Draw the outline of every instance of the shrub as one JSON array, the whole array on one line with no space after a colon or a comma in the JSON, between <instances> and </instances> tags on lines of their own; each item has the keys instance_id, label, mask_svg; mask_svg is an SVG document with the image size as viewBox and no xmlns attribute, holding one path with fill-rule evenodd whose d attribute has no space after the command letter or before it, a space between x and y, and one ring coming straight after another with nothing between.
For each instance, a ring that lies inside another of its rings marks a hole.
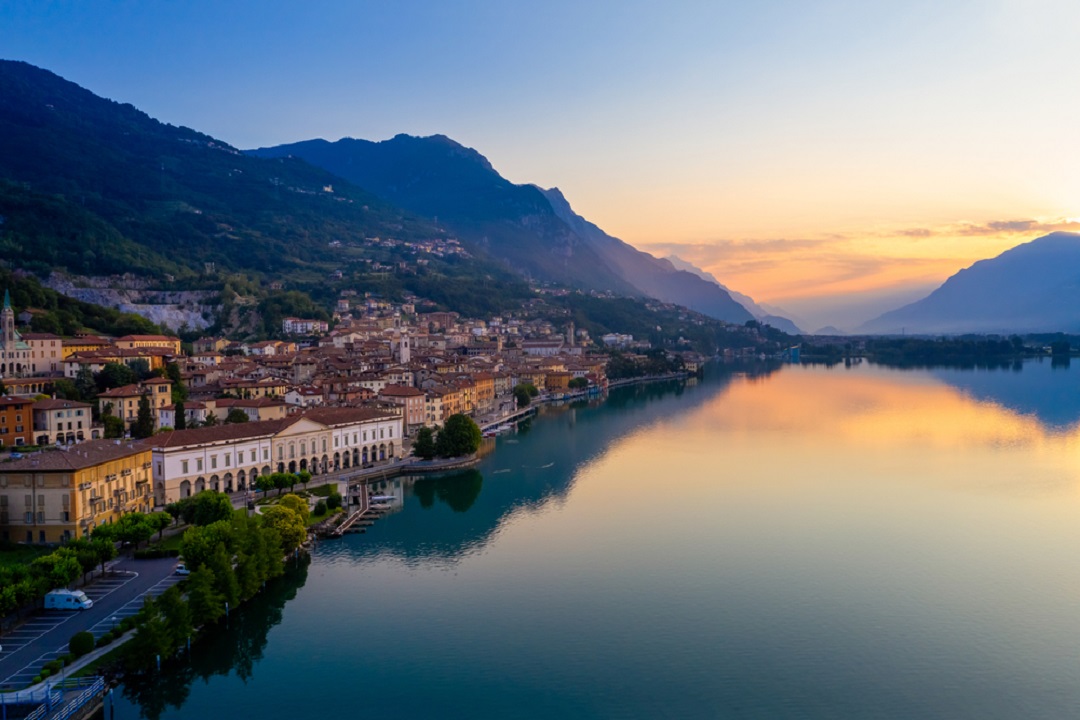
<instances>
[{"instance_id":1,"label":"shrub","mask_svg":"<svg viewBox=\"0 0 1080 720\"><path fill-rule=\"evenodd\" d=\"M73 635L70 640L68 647L71 654L75 657L80 657L90 652L94 649L95 643L94 637L92 633L88 631L81 631Z\"/></svg>"},{"instance_id":2,"label":"shrub","mask_svg":"<svg viewBox=\"0 0 1080 720\"><path fill-rule=\"evenodd\" d=\"M51 671L43 668L40 672L38 676L43 680L51 676Z\"/></svg>"},{"instance_id":3,"label":"shrub","mask_svg":"<svg viewBox=\"0 0 1080 720\"><path fill-rule=\"evenodd\" d=\"M40 675L36 675L31 681L30 685L35 685L41 682L42 681L42 677Z\"/></svg>"},{"instance_id":4,"label":"shrub","mask_svg":"<svg viewBox=\"0 0 1080 720\"><path fill-rule=\"evenodd\" d=\"M68 653L60 656L59 660L66 666L70 665L75 658L74 654Z\"/></svg>"},{"instance_id":5,"label":"shrub","mask_svg":"<svg viewBox=\"0 0 1080 720\"><path fill-rule=\"evenodd\" d=\"M98 638L95 644L97 648L101 648L107 646L111 642L111 638L107 633Z\"/></svg>"},{"instance_id":6,"label":"shrub","mask_svg":"<svg viewBox=\"0 0 1080 720\"><path fill-rule=\"evenodd\" d=\"M314 507L314 514L317 516L325 515L328 511L327 501L323 500L319 500Z\"/></svg>"},{"instance_id":7,"label":"shrub","mask_svg":"<svg viewBox=\"0 0 1080 720\"><path fill-rule=\"evenodd\" d=\"M52 674L56 674L60 671L64 664L57 659L56 659L46 663L43 667L43 672L49 672L52 676Z\"/></svg>"},{"instance_id":8,"label":"shrub","mask_svg":"<svg viewBox=\"0 0 1080 720\"><path fill-rule=\"evenodd\" d=\"M342 496L336 492L332 492L328 497L326 501L327 507L330 509L336 509L342 507Z\"/></svg>"}]
</instances>

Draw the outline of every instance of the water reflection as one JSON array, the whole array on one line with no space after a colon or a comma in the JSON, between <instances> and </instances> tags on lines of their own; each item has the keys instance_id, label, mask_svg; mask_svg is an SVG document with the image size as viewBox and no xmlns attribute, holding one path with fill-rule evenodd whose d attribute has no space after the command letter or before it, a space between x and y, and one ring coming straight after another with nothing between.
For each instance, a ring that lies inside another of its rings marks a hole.
<instances>
[{"instance_id":1,"label":"water reflection","mask_svg":"<svg viewBox=\"0 0 1080 720\"><path fill-rule=\"evenodd\" d=\"M467 471L445 475L435 478L417 478L412 481L411 492L417 497L422 508L433 508L436 498L456 512L466 512L471 508L480 493L483 483L483 475L477 470L465 470Z\"/></svg>"},{"instance_id":2,"label":"water reflection","mask_svg":"<svg viewBox=\"0 0 1080 720\"><path fill-rule=\"evenodd\" d=\"M307 580L309 560L288 562L286 575L268 583L266 589L232 613L228 621L222 621L206 631L193 645L190 657L182 653L164 662L160 673L152 669L139 673L129 673L124 676L121 691L123 698L139 707L141 716L153 720L160 718L170 707L180 709L188 699L193 684L197 679L208 683L212 677L234 675L245 683L253 676L257 664L262 660L270 629L282 622L284 605L294 599Z\"/></svg>"},{"instance_id":3,"label":"water reflection","mask_svg":"<svg viewBox=\"0 0 1080 720\"><path fill-rule=\"evenodd\" d=\"M400 512L382 520L366 534L347 537L345 543L323 549L331 559L340 553L352 558L394 555L409 560L453 560L479 551L491 540L508 517L521 512L537 512L551 503L561 503L571 491L581 469L600 458L622 439L646 428L689 413L717 399L737 380L756 381L774 375L782 366L778 363L710 365L705 380L659 382L613 389L607 399L593 399L542 407L539 417L521 424L516 434L497 438L497 448L475 470L437 479L405 481L405 509L414 505L424 512Z\"/></svg>"},{"instance_id":4,"label":"water reflection","mask_svg":"<svg viewBox=\"0 0 1080 720\"><path fill-rule=\"evenodd\" d=\"M1048 428L1060 431L1080 424L1080 396L1077 373L1073 372L1067 358L1043 359L1030 360L1012 365L1007 369L964 370L953 368L935 368L930 371L933 376L960 390L976 400L998 404L1022 414L1035 417Z\"/></svg>"}]
</instances>

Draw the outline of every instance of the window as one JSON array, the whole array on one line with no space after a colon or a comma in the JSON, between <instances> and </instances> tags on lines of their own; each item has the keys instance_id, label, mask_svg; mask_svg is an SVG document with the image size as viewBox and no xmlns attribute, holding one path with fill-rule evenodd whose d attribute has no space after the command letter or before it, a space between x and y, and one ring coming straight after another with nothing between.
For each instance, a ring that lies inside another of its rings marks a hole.
<instances>
[{"instance_id":1,"label":"window","mask_svg":"<svg viewBox=\"0 0 1080 720\"><path fill-rule=\"evenodd\" d=\"M257 458L256 455L256 451L257 450L253 449L250 452L250 460L251 462L255 462Z\"/></svg>"},{"instance_id":2,"label":"window","mask_svg":"<svg viewBox=\"0 0 1080 720\"><path fill-rule=\"evenodd\" d=\"M203 469L203 459L201 458L197 458L196 461L196 467L197 471L201 472Z\"/></svg>"},{"instance_id":3,"label":"window","mask_svg":"<svg viewBox=\"0 0 1080 720\"><path fill-rule=\"evenodd\" d=\"M210 463L211 469L216 469L217 467L217 457L216 455L212 455L210 459Z\"/></svg>"},{"instance_id":4,"label":"window","mask_svg":"<svg viewBox=\"0 0 1080 720\"><path fill-rule=\"evenodd\" d=\"M263 459L264 461L269 459L269 448L268 448L263 447Z\"/></svg>"},{"instance_id":5,"label":"window","mask_svg":"<svg viewBox=\"0 0 1080 720\"><path fill-rule=\"evenodd\" d=\"M189 474L189 460L182 460L181 462L182 470L182 474Z\"/></svg>"},{"instance_id":6,"label":"window","mask_svg":"<svg viewBox=\"0 0 1080 720\"><path fill-rule=\"evenodd\" d=\"M229 467L231 463L231 454L226 454L224 457L224 463L225 467Z\"/></svg>"}]
</instances>

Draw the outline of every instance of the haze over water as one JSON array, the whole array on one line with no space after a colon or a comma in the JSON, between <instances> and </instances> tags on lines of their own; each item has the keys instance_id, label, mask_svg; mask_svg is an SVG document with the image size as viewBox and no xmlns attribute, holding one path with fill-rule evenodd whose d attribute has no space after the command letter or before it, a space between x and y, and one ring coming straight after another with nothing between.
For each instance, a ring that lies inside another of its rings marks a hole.
<instances>
[{"instance_id":1,"label":"haze over water","mask_svg":"<svg viewBox=\"0 0 1080 720\"><path fill-rule=\"evenodd\" d=\"M368 533L320 545L306 571L231 619L231 627L168 672L143 698L173 698L161 717L221 717L228 711L269 719L335 714L384 717L963 718L1072 717L1080 710L1080 497L1079 371L1029 361L1020 371L897 370L868 365L785 367L753 377L712 369L699 383L618 390L605 403L548 409L523 432L503 439L474 473L406 486L404 509L379 521ZM119 699L117 718L137 718L139 709Z\"/></svg>"}]
</instances>

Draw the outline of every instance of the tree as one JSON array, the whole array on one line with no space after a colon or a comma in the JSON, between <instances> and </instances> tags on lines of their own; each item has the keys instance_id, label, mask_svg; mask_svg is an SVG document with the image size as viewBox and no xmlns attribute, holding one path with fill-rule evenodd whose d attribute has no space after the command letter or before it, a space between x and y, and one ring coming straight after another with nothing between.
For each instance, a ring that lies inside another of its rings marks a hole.
<instances>
[{"instance_id":1,"label":"tree","mask_svg":"<svg viewBox=\"0 0 1080 720\"><path fill-rule=\"evenodd\" d=\"M60 548L50 554L34 559L30 565L32 574L46 581L50 587L62 587L76 580L83 572L76 552L67 548Z\"/></svg>"},{"instance_id":2,"label":"tree","mask_svg":"<svg viewBox=\"0 0 1080 720\"><path fill-rule=\"evenodd\" d=\"M306 525L298 513L290 508L279 505L274 505L264 510L262 514L263 521L267 526L277 531L281 539L281 550L287 553L297 548L305 540L307 533Z\"/></svg>"},{"instance_id":3,"label":"tree","mask_svg":"<svg viewBox=\"0 0 1080 720\"><path fill-rule=\"evenodd\" d=\"M527 407L531 402L531 400L539 395L538 389L531 382L522 382L515 385L512 392L519 407Z\"/></svg>"},{"instance_id":4,"label":"tree","mask_svg":"<svg viewBox=\"0 0 1080 720\"><path fill-rule=\"evenodd\" d=\"M577 377L569 380L568 387L571 389L584 389L588 387L588 380L583 377Z\"/></svg>"},{"instance_id":5,"label":"tree","mask_svg":"<svg viewBox=\"0 0 1080 720\"><path fill-rule=\"evenodd\" d=\"M214 552L209 559L206 566L213 572L215 580L215 588L229 606L236 607L240 599L240 587L233 568L231 555L226 549L224 543L219 543Z\"/></svg>"},{"instance_id":6,"label":"tree","mask_svg":"<svg viewBox=\"0 0 1080 720\"><path fill-rule=\"evenodd\" d=\"M183 401L181 400L174 403L174 413L175 417L174 426L175 430L185 430L187 426L186 409Z\"/></svg>"},{"instance_id":7,"label":"tree","mask_svg":"<svg viewBox=\"0 0 1080 720\"><path fill-rule=\"evenodd\" d=\"M218 419L216 415L213 411L209 411L206 415L203 422L203 427L210 427L218 425Z\"/></svg>"},{"instance_id":8,"label":"tree","mask_svg":"<svg viewBox=\"0 0 1080 720\"><path fill-rule=\"evenodd\" d=\"M127 363L138 382L155 376L155 374L150 368L149 361L144 358L137 358Z\"/></svg>"},{"instance_id":9,"label":"tree","mask_svg":"<svg viewBox=\"0 0 1080 720\"><path fill-rule=\"evenodd\" d=\"M157 657L170 655L174 649L170 630L155 601L147 596L142 612L143 618L134 637L131 641L125 653L125 661L130 670L138 670L153 666Z\"/></svg>"},{"instance_id":10,"label":"tree","mask_svg":"<svg viewBox=\"0 0 1080 720\"><path fill-rule=\"evenodd\" d=\"M295 484L295 476L291 473L274 473L270 476L274 483L274 487L279 490L278 495L287 487L290 487Z\"/></svg>"},{"instance_id":11,"label":"tree","mask_svg":"<svg viewBox=\"0 0 1080 720\"><path fill-rule=\"evenodd\" d=\"M230 424L245 423L249 421L249 417L246 412L239 408L233 408L229 410L223 424Z\"/></svg>"},{"instance_id":12,"label":"tree","mask_svg":"<svg viewBox=\"0 0 1080 720\"><path fill-rule=\"evenodd\" d=\"M432 429L427 427L423 427L418 430L412 446L413 453L418 457L424 460L432 460L436 455L436 446Z\"/></svg>"},{"instance_id":13,"label":"tree","mask_svg":"<svg viewBox=\"0 0 1080 720\"><path fill-rule=\"evenodd\" d=\"M189 569L193 571L208 563L217 550L218 546L222 546L231 553L235 548L236 542L236 532L231 521L219 521L206 526L195 526L188 529L184 534L181 545L181 552Z\"/></svg>"},{"instance_id":14,"label":"tree","mask_svg":"<svg viewBox=\"0 0 1080 720\"><path fill-rule=\"evenodd\" d=\"M109 362L104 365L102 369L94 378L97 390L103 392L110 389L132 384L137 382L138 378L135 371L125 363Z\"/></svg>"},{"instance_id":15,"label":"tree","mask_svg":"<svg viewBox=\"0 0 1080 720\"><path fill-rule=\"evenodd\" d=\"M192 572L188 580L187 595L193 624L197 626L217 620L224 612L224 600L215 588L215 575L208 567L200 567Z\"/></svg>"},{"instance_id":16,"label":"tree","mask_svg":"<svg viewBox=\"0 0 1080 720\"><path fill-rule=\"evenodd\" d=\"M192 613L179 588L174 586L168 589L157 599L156 603L167 628L173 648L180 648L193 633Z\"/></svg>"},{"instance_id":17,"label":"tree","mask_svg":"<svg viewBox=\"0 0 1080 720\"><path fill-rule=\"evenodd\" d=\"M173 516L167 512L155 512L147 515L147 519L150 526L156 530L158 534L158 541L162 539L164 529L168 527L173 521Z\"/></svg>"},{"instance_id":18,"label":"tree","mask_svg":"<svg viewBox=\"0 0 1080 720\"><path fill-rule=\"evenodd\" d=\"M300 515L306 525L310 516L310 512L307 501L292 493L284 495L278 502L278 505L292 509Z\"/></svg>"},{"instance_id":19,"label":"tree","mask_svg":"<svg viewBox=\"0 0 1080 720\"><path fill-rule=\"evenodd\" d=\"M269 475L262 475L258 476L255 482L256 488L266 494L270 489L274 489L275 485L273 474Z\"/></svg>"},{"instance_id":20,"label":"tree","mask_svg":"<svg viewBox=\"0 0 1080 720\"><path fill-rule=\"evenodd\" d=\"M151 437L154 433L155 425L155 421L148 394L144 392L139 399L136 419L131 428L131 435L135 438L146 438Z\"/></svg>"},{"instance_id":21,"label":"tree","mask_svg":"<svg viewBox=\"0 0 1080 720\"><path fill-rule=\"evenodd\" d=\"M8 391L2 380L0 380L0 396L7 395ZM66 381L69 382L71 381Z\"/></svg>"},{"instance_id":22,"label":"tree","mask_svg":"<svg viewBox=\"0 0 1080 720\"><path fill-rule=\"evenodd\" d=\"M109 537L98 537L92 534L91 544L97 557L97 560L101 567L101 571L104 573L106 563L116 557L117 551L113 540Z\"/></svg>"},{"instance_id":23,"label":"tree","mask_svg":"<svg viewBox=\"0 0 1080 720\"><path fill-rule=\"evenodd\" d=\"M78 400L91 403L95 401L97 397L98 391L97 385L93 374L89 366L84 365L79 368L74 382L75 388L78 394Z\"/></svg>"},{"instance_id":24,"label":"tree","mask_svg":"<svg viewBox=\"0 0 1080 720\"><path fill-rule=\"evenodd\" d=\"M165 375L172 383L172 400L174 404L182 402L188 399L188 391L182 377L179 365L175 362L171 362L166 365L165 370Z\"/></svg>"},{"instance_id":25,"label":"tree","mask_svg":"<svg viewBox=\"0 0 1080 720\"><path fill-rule=\"evenodd\" d=\"M110 414L101 416L104 427L104 438L123 438L125 431L125 424L123 420Z\"/></svg>"},{"instance_id":26,"label":"tree","mask_svg":"<svg viewBox=\"0 0 1080 720\"><path fill-rule=\"evenodd\" d=\"M305 491L308 484L312 478L312 473L306 470L302 470L296 474L297 479L300 483L304 485Z\"/></svg>"},{"instance_id":27,"label":"tree","mask_svg":"<svg viewBox=\"0 0 1080 720\"><path fill-rule=\"evenodd\" d=\"M478 426L469 416L459 413L449 417L437 436L436 443L437 454L442 457L458 457L474 453L478 449L482 439L482 434Z\"/></svg>"},{"instance_id":28,"label":"tree","mask_svg":"<svg viewBox=\"0 0 1080 720\"><path fill-rule=\"evenodd\" d=\"M134 512L123 515L114 525L114 537L124 543L130 543L137 548L139 544L150 539L157 530L157 525L146 515L140 512Z\"/></svg>"},{"instance_id":29,"label":"tree","mask_svg":"<svg viewBox=\"0 0 1080 720\"><path fill-rule=\"evenodd\" d=\"M220 521L231 520L233 513L232 502L227 494L208 490L196 495L193 502L193 508L190 522L197 526L206 526Z\"/></svg>"}]
</instances>

